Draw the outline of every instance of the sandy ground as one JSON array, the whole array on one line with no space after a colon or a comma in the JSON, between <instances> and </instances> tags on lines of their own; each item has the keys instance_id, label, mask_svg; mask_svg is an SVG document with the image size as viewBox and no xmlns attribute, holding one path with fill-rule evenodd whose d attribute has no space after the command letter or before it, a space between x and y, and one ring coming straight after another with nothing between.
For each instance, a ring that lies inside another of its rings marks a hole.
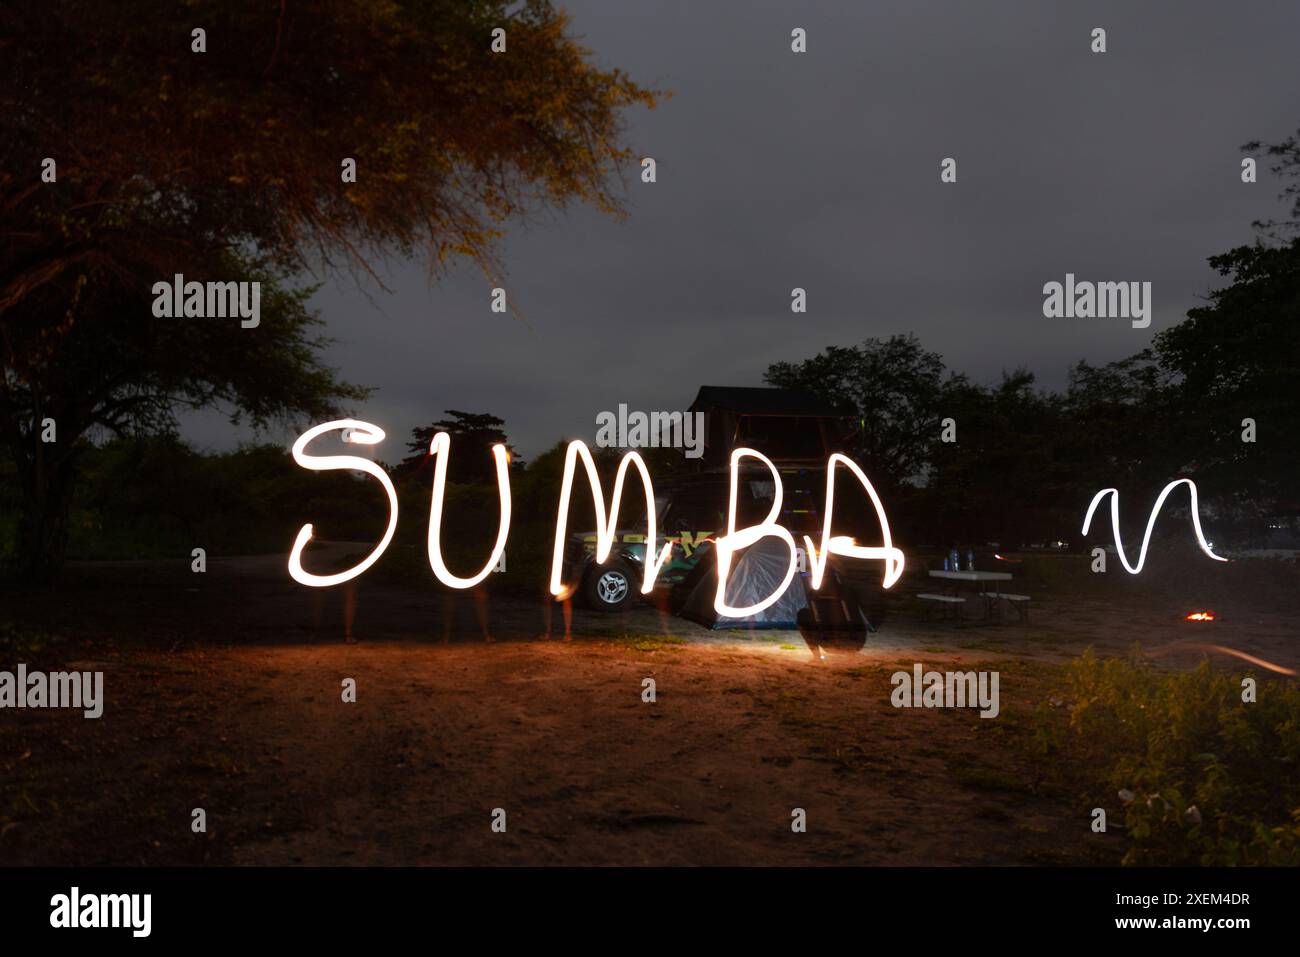
<instances>
[{"instance_id":1,"label":"sandy ground","mask_svg":"<svg viewBox=\"0 0 1300 957\"><path fill-rule=\"evenodd\" d=\"M1188 666L1208 652L1227 668L1238 662L1215 644L1292 668L1300 667L1290 605L1294 571L1170 574L1147 585L1121 579L1038 588L1030 621L988 625L921 620L913 582L904 582L880 631L866 640L811 647L797 632L715 633L645 607L616 618L578 610L566 641L562 616L539 599L442 595L435 589L360 582L354 590L304 590L285 579L281 555L213 562L203 578L148 564L91 567L56 591L5 593L6 619L57 636L22 652L29 667L103 669L108 702L98 722L64 711L0 711L0 864L955 864L1112 863L1123 853L1122 838L1092 835L1077 796L1053 786L1016 740L1024 717L1044 700L1052 667L1089 647L1118 655L1139 644L1173 668ZM988 722L972 711L894 709L889 674L919 661L941 669L978 664L1001 671L1002 717ZM1213 606L1221 619L1208 627L1182 622L1182 613ZM207 833L191 832L191 811L206 810ZM794 808L807 812L807 833L791 832ZM343 679L356 680L357 702L341 701ZM506 833L490 828L496 808L505 810ZM656 701L641 700L646 678L655 680Z\"/></svg>"}]
</instances>

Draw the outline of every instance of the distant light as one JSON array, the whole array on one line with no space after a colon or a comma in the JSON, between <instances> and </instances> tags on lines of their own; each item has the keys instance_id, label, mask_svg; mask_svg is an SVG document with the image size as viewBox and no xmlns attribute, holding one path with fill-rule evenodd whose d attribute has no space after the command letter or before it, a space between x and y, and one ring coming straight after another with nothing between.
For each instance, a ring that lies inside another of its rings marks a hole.
<instances>
[{"instance_id":1,"label":"distant light","mask_svg":"<svg viewBox=\"0 0 1300 957\"><path fill-rule=\"evenodd\" d=\"M1216 620L1216 614L1213 610L1192 612L1185 616L1185 620L1192 621L1202 621L1211 622Z\"/></svg>"}]
</instances>

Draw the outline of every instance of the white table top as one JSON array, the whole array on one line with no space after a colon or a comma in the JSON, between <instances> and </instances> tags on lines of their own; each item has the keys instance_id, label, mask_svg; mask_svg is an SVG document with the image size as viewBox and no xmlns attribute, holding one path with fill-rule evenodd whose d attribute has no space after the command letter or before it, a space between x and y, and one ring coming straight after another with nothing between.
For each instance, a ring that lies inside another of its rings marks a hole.
<instances>
[{"instance_id":1,"label":"white table top","mask_svg":"<svg viewBox=\"0 0 1300 957\"><path fill-rule=\"evenodd\" d=\"M967 581L1008 581L1013 579L1012 574L1004 572L976 571L962 571L930 570L929 575L937 578Z\"/></svg>"}]
</instances>

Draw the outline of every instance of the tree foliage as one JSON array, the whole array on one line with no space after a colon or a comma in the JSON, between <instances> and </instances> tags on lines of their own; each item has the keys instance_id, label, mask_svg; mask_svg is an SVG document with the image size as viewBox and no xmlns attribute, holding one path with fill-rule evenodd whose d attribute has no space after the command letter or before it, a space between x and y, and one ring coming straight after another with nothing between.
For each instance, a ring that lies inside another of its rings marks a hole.
<instances>
[{"instance_id":1,"label":"tree foliage","mask_svg":"<svg viewBox=\"0 0 1300 957\"><path fill-rule=\"evenodd\" d=\"M413 440L406 445L412 454L402 460L398 468L399 474L428 473L425 477L431 480L431 471L425 467L430 460L430 449L433 438L438 432L447 432L451 439L451 447L447 473L449 482L475 482L495 484L496 467L492 452L493 445L504 444L510 455L511 465L517 468L524 462L511 447L504 429L504 420L491 414L471 413L448 408L444 413L448 418L439 420L426 427L412 429Z\"/></svg>"},{"instance_id":2,"label":"tree foliage","mask_svg":"<svg viewBox=\"0 0 1300 957\"><path fill-rule=\"evenodd\" d=\"M544 0L519 4L484 0L322 0L257 4L156 0L51 0L0 6L0 428L22 479L24 519L20 547L27 572L43 576L59 565L78 439L97 426L117 432L167 429L177 406L220 404L255 423L317 415L364 394L319 364L320 339L294 276L340 268L368 270L382 254L422 254L434 270L460 254L492 269L492 246L507 221L540 206L582 201L619 213L611 176L630 155L618 142L623 108L655 99L617 70L599 69L567 32L567 19ZM149 309L152 284L179 274L196 281L262 281L265 317L256 331L212 320L157 320ZM39 422L46 415L57 420L58 445L39 442ZM507 53L491 52L492 30L506 31ZM343 181L342 162L356 160L356 182ZM53 159L54 182L41 178Z\"/></svg>"},{"instance_id":3,"label":"tree foliage","mask_svg":"<svg viewBox=\"0 0 1300 957\"><path fill-rule=\"evenodd\" d=\"M343 261L362 266L371 251L428 251L436 264L461 253L486 261L503 223L538 202L584 200L615 213L619 207L607 176L631 155L618 141L622 108L655 99L617 70L598 70L566 32L567 18L542 0L523 3L450 0L357 3L353 0L244 4L218 2L52 0L46 4L9 4L0 22L0 145L6 241L0 307L11 305L35 288L93 261L128 275L144 265L157 277L206 248L252 245L285 270ZM58 188L39 182L40 160L58 159ZM491 30L507 30L507 53L490 52ZM341 183L341 160L357 160L357 183ZM206 30L206 53L192 52L193 28Z\"/></svg>"},{"instance_id":4,"label":"tree foliage","mask_svg":"<svg viewBox=\"0 0 1300 957\"><path fill-rule=\"evenodd\" d=\"M820 397L858 421L859 429L854 438L856 456L885 484L895 486L922 474L927 466L945 391L957 388L963 380L958 377L945 382L945 369L941 355L924 349L915 335L896 335L886 339L867 339L862 345L850 347L830 346L819 354L801 361L772 363L764 378L772 386L798 389Z\"/></svg>"},{"instance_id":5,"label":"tree foliage","mask_svg":"<svg viewBox=\"0 0 1300 957\"><path fill-rule=\"evenodd\" d=\"M1300 240L1277 246L1255 245L1239 247L1209 260L1213 267L1232 282L1211 292L1207 305L1190 310L1186 321L1158 335L1155 347L1162 365L1178 378L1178 420L1171 424L1188 449L1188 464L1223 490L1235 489L1240 507L1260 506L1271 500L1286 499L1291 509L1300 510ZM1242 442L1243 422L1252 419L1258 431L1254 442Z\"/></svg>"},{"instance_id":6,"label":"tree foliage","mask_svg":"<svg viewBox=\"0 0 1300 957\"><path fill-rule=\"evenodd\" d=\"M987 387L946 371L941 355L925 350L912 336L869 340L855 347L832 347L809 359L770 365L766 379L773 384L803 388L860 417L864 429L854 451L875 484L893 497L903 534L934 545L958 541L1040 542L1070 536L1094 492L1114 486L1126 502L1149 502L1169 480L1193 477L1218 528L1241 541L1263 536L1267 523L1300 510L1300 253L1300 238L1285 244L1243 246L1210 259L1210 265L1231 281L1210 293L1207 304L1190 310L1186 320L1158 335L1152 348L1102 366L1077 362L1063 393L1040 390L1027 369L1003 374L1001 382ZM1146 511L1131 507L1123 517L1126 524L1144 524ZM942 421L955 419L956 442L944 442ZM1256 442L1242 441L1246 419L1255 422Z\"/></svg>"}]
</instances>

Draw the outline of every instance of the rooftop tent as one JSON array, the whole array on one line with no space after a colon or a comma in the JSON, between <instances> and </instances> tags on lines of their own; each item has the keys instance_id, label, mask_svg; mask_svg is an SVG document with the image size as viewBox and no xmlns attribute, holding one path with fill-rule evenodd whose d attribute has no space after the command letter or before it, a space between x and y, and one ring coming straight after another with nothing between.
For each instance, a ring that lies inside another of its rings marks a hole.
<instances>
[{"instance_id":1,"label":"rooftop tent","mask_svg":"<svg viewBox=\"0 0 1300 957\"><path fill-rule=\"evenodd\" d=\"M823 466L829 454L842 448L846 424L850 419L828 403L810 394L793 389L741 387L702 386L689 411L705 413L705 439L702 465L707 468L728 466L731 451L738 447L750 447L766 455L778 464Z\"/></svg>"}]
</instances>

